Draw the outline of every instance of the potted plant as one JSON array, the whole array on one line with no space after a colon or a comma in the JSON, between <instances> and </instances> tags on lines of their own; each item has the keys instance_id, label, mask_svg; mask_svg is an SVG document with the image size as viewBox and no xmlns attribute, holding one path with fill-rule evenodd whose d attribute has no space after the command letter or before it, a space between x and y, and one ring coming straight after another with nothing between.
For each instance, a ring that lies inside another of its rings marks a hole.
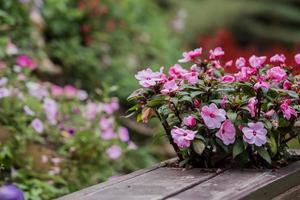
<instances>
[{"instance_id":1,"label":"potted plant","mask_svg":"<svg viewBox=\"0 0 300 200\"><path fill-rule=\"evenodd\" d=\"M183 58L177 62L182 63L170 67L167 74L163 73L163 68L157 73L148 68L139 72L135 76L142 87L131 94L127 100L136 102L133 107L128 110L137 115L137 120L146 122L153 117L158 118L165 130L166 134L180 161L179 166L190 165L204 167L215 167L226 164L238 164L242 166L275 167L287 163L288 159L287 149L289 141L300 136L296 125L300 109L299 103L300 77L292 74L292 67L285 64L286 57L282 54L277 54L270 58L252 55L247 61L242 56L234 61L223 62L222 57L225 53L222 48L218 47L208 52L208 58L205 58L202 48L183 53ZM233 74L226 73L226 67L235 65L237 72ZM300 54L296 54L295 58L296 64L300 66ZM189 69L183 67L182 65L189 67Z\"/></svg>"}]
</instances>

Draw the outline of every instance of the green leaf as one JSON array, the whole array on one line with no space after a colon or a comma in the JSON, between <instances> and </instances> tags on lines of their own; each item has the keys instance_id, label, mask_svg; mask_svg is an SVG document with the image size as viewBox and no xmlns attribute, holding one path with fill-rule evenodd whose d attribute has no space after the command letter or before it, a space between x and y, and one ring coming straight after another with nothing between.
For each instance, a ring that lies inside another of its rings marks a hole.
<instances>
[{"instance_id":1,"label":"green leaf","mask_svg":"<svg viewBox=\"0 0 300 200\"><path fill-rule=\"evenodd\" d=\"M195 91L190 93L191 98L193 98L199 95L205 93L202 91Z\"/></svg>"},{"instance_id":2,"label":"green leaf","mask_svg":"<svg viewBox=\"0 0 300 200\"><path fill-rule=\"evenodd\" d=\"M138 89L133 92L128 96L127 100L130 101L138 99L140 97L147 92L147 90L143 88L139 88L141 89Z\"/></svg>"},{"instance_id":3,"label":"green leaf","mask_svg":"<svg viewBox=\"0 0 300 200\"><path fill-rule=\"evenodd\" d=\"M239 140L237 140L234 145L233 148L233 158L234 158L239 155L245 150L244 147L243 142Z\"/></svg>"},{"instance_id":4,"label":"green leaf","mask_svg":"<svg viewBox=\"0 0 300 200\"><path fill-rule=\"evenodd\" d=\"M271 158L267 150L266 151L263 147L259 147L257 150L258 154L266 161L270 164L271 164L272 160L271 162Z\"/></svg>"},{"instance_id":5,"label":"green leaf","mask_svg":"<svg viewBox=\"0 0 300 200\"><path fill-rule=\"evenodd\" d=\"M231 110L230 109L227 113L227 117L233 122L235 121L237 117L237 113L236 113Z\"/></svg>"},{"instance_id":6,"label":"green leaf","mask_svg":"<svg viewBox=\"0 0 300 200\"><path fill-rule=\"evenodd\" d=\"M161 95L159 95L154 97L148 101L147 102L146 106L149 107L156 107L165 103L166 99L165 101L165 96Z\"/></svg>"},{"instance_id":7,"label":"green leaf","mask_svg":"<svg viewBox=\"0 0 300 200\"><path fill-rule=\"evenodd\" d=\"M203 152L205 148L205 144L200 140L194 140L192 146L193 144L193 148L196 153L200 155L202 155Z\"/></svg>"},{"instance_id":8,"label":"green leaf","mask_svg":"<svg viewBox=\"0 0 300 200\"><path fill-rule=\"evenodd\" d=\"M267 144L269 151L270 149L271 157L274 157L277 153L277 149L278 151L277 147L277 143L274 137L272 136L274 135L271 135L268 140Z\"/></svg>"},{"instance_id":9,"label":"green leaf","mask_svg":"<svg viewBox=\"0 0 300 200\"><path fill-rule=\"evenodd\" d=\"M179 163L179 167L183 167L189 162L190 158L189 156L188 158L187 158L183 160Z\"/></svg>"}]
</instances>

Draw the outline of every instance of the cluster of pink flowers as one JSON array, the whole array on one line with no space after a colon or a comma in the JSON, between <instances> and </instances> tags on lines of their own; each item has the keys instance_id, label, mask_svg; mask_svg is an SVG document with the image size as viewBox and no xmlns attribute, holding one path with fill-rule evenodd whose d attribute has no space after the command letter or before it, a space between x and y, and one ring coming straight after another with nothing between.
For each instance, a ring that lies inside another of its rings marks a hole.
<instances>
[{"instance_id":1,"label":"cluster of pink flowers","mask_svg":"<svg viewBox=\"0 0 300 200\"><path fill-rule=\"evenodd\" d=\"M226 146L231 145L236 145L240 148L240 141L244 142L245 146L252 145L257 148L263 147L267 148L266 143L270 137L277 137L273 132L285 122L286 126L292 126L298 116L300 87L300 76L295 76L290 72L291 66L285 65L286 57L282 54L276 54L271 57L253 55L248 59L242 57L224 62L221 57L226 54L220 46L208 51L208 59L204 58L202 48L182 53L184 57L177 62L185 64L192 62L188 70L178 63L170 67L167 74L163 74L163 68L158 72L153 72L150 68L138 72L136 76L141 86L146 89L143 94L139 91L137 96L129 97L137 102L141 109L135 109L137 113L151 108L156 110L156 115L162 120L165 128L167 122L170 127L170 133L166 130L177 146L181 149L190 149L193 141L201 139L207 146L215 146L219 140ZM232 74L225 74L226 67L234 64L239 72ZM295 59L295 64L300 66L300 54L296 54ZM163 100L152 107L151 102L158 98ZM279 145L285 145L278 135L281 142ZM207 144L213 139L215 143ZM176 120L169 120L175 116ZM200 147L196 147L198 153Z\"/></svg>"}]
</instances>

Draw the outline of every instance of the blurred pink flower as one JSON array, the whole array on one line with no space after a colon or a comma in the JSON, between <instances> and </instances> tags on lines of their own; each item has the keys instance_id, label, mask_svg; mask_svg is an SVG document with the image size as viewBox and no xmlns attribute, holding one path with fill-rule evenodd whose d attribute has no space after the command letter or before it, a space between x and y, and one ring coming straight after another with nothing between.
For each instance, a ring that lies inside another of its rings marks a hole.
<instances>
[{"instance_id":1,"label":"blurred pink flower","mask_svg":"<svg viewBox=\"0 0 300 200\"><path fill-rule=\"evenodd\" d=\"M189 117L185 117L183 120L184 125L188 126L189 127L194 127L197 123L196 118L193 116L187 116Z\"/></svg>"},{"instance_id":2,"label":"blurred pink flower","mask_svg":"<svg viewBox=\"0 0 300 200\"><path fill-rule=\"evenodd\" d=\"M219 130L216 134L216 138L217 137L222 140L225 145L233 144L235 142L235 138L236 132L235 128L231 121L228 119L226 119L222 124L220 129Z\"/></svg>"},{"instance_id":3,"label":"blurred pink flower","mask_svg":"<svg viewBox=\"0 0 300 200\"><path fill-rule=\"evenodd\" d=\"M130 140L129 135L128 129L124 127L120 127L119 130L119 136L120 140L124 142L128 142Z\"/></svg>"},{"instance_id":4,"label":"blurred pink flower","mask_svg":"<svg viewBox=\"0 0 300 200\"><path fill-rule=\"evenodd\" d=\"M290 105L289 107L289 103L290 102L286 101L284 103L280 105L280 107L283 113L285 119L286 118L288 121L292 116L293 114L296 118L297 117L297 113L295 109L293 109Z\"/></svg>"},{"instance_id":5,"label":"blurred pink flower","mask_svg":"<svg viewBox=\"0 0 300 200\"><path fill-rule=\"evenodd\" d=\"M6 97L10 96L11 95L11 91L8 89L4 87L2 88L0 88L0 99Z\"/></svg>"},{"instance_id":6,"label":"blurred pink flower","mask_svg":"<svg viewBox=\"0 0 300 200\"><path fill-rule=\"evenodd\" d=\"M250 113L251 117L255 117L256 113L256 106L258 102L256 98L257 97L253 97L249 99L248 102L247 107Z\"/></svg>"},{"instance_id":7,"label":"blurred pink flower","mask_svg":"<svg viewBox=\"0 0 300 200\"><path fill-rule=\"evenodd\" d=\"M23 107L23 109L26 115L33 116L36 114L26 105Z\"/></svg>"},{"instance_id":8,"label":"blurred pink flower","mask_svg":"<svg viewBox=\"0 0 300 200\"><path fill-rule=\"evenodd\" d=\"M72 98L76 96L77 90L73 85L66 85L64 88L65 95L69 98Z\"/></svg>"},{"instance_id":9,"label":"blurred pink flower","mask_svg":"<svg viewBox=\"0 0 300 200\"><path fill-rule=\"evenodd\" d=\"M31 123L32 128L38 133L42 133L44 129L44 128L43 124L41 120L37 118L35 118Z\"/></svg>"},{"instance_id":10,"label":"blurred pink flower","mask_svg":"<svg viewBox=\"0 0 300 200\"><path fill-rule=\"evenodd\" d=\"M235 81L235 77L231 75L224 75L226 76L222 76L220 79L221 82L226 83L231 83Z\"/></svg>"},{"instance_id":11,"label":"blurred pink flower","mask_svg":"<svg viewBox=\"0 0 300 200\"><path fill-rule=\"evenodd\" d=\"M267 132L268 131L264 128L264 124L262 122L258 122L254 123L250 122L249 124L248 122L248 127L244 127L242 130L243 134L243 140L249 144L254 144L257 146L261 146L267 142L267 136L266 138Z\"/></svg>"},{"instance_id":12,"label":"blurred pink flower","mask_svg":"<svg viewBox=\"0 0 300 200\"><path fill-rule=\"evenodd\" d=\"M165 80L165 77L163 73L162 72L162 68L160 72L154 72L149 68L138 72L135 76L136 79L139 80L139 84L144 87L148 88L156 85L157 83L162 82Z\"/></svg>"},{"instance_id":13,"label":"blurred pink flower","mask_svg":"<svg viewBox=\"0 0 300 200\"><path fill-rule=\"evenodd\" d=\"M191 71L191 72L186 73L184 76L187 81L188 79L188 83L192 85L193 85L199 82L199 73L195 71Z\"/></svg>"},{"instance_id":14,"label":"blurred pink flower","mask_svg":"<svg viewBox=\"0 0 300 200\"><path fill-rule=\"evenodd\" d=\"M209 59L215 59L220 57L224 55L225 53L221 47L217 47L213 50L210 50L209 53Z\"/></svg>"},{"instance_id":15,"label":"blurred pink flower","mask_svg":"<svg viewBox=\"0 0 300 200\"><path fill-rule=\"evenodd\" d=\"M195 61L196 58L201 56L202 52L202 48L198 48L196 49L188 52L184 52L183 54L183 58L179 60L178 61L178 62L183 63L185 63L191 61Z\"/></svg>"},{"instance_id":16,"label":"blurred pink flower","mask_svg":"<svg viewBox=\"0 0 300 200\"><path fill-rule=\"evenodd\" d=\"M84 90L77 90L77 94L76 95L79 100L82 101L86 100L88 97L88 93Z\"/></svg>"},{"instance_id":17,"label":"blurred pink flower","mask_svg":"<svg viewBox=\"0 0 300 200\"><path fill-rule=\"evenodd\" d=\"M104 117L102 117L99 122L100 128L103 130L105 130L113 127L112 119Z\"/></svg>"},{"instance_id":18,"label":"blurred pink flower","mask_svg":"<svg viewBox=\"0 0 300 200\"><path fill-rule=\"evenodd\" d=\"M266 56L262 56L258 57L259 56L252 55L249 59L250 66L254 68L261 68L265 62L267 58Z\"/></svg>"},{"instance_id":19,"label":"blurred pink flower","mask_svg":"<svg viewBox=\"0 0 300 200\"><path fill-rule=\"evenodd\" d=\"M170 67L169 72L170 77L171 77L175 79L182 79L184 76L188 71L182 68L182 66L178 64L174 64L176 65Z\"/></svg>"},{"instance_id":20,"label":"blurred pink flower","mask_svg":"<svg viewBox=\"0 0 300 200\"><path fill-rule=\"evenodd\" d=\"M100 135L103 140L110 140L117 137L115 132L114 131L112 127L111 128L103 129L101 131L101 135Z\"/></svg>"},{"instance_id":21,"label":"blurred pink flower","mask_svg":"<svg viewBox=\"0 0 300 200\"><path fill-rule=\"evenodd\" d=\"M268 111L264 114L265 117L270 118L273 116L274 116L275 112L276 111L272 109Z\"/></svg>"},{"instance_id":22,"label":"blurred pink flower","mask_svg":"<svg viewBox=\"0 0 300 200\"><path fill-rule=\"evenodd\" d=\"M195 133L196 135L197 131L188 130L181 128L177 128L177 127L173 129L172 128L171 133L172 137L175 143L181 148L185 148L190 146L190 141L192 141L195 137Z\"/></svg>"},{"instance_id":23,"label":"blurred pink flower","mask_svg":"<svg viewBox=\"0 0 300 200\"><path fill-rule=\"evenodd\" d=\"M8 78L7 77L3 77L1 78L0 79L0 85L1 87L6 85L7 81L8 83Z\"/></svg>"},{"instance_id":24,"label":"blurred pink flower","mask_svg":"<svg viewBox=\"0 0 300 200\"><path fill-rule=\"evenodd\" d=\"M294 57L296 63L300 65L300 52L298 55L297 53Z\"/></svg>"},{"instance_id":25,"label":"blurred pink flower","mask_svg":"<svg viewBox=\"0 0 300 200\"><path fill-rule=\"evenodd\" d=\"M179 88L175 80L173 80L166 82L163 86L163 87L161 91L162 94L168 94L176 91L180 89Z\"/></svg>"},{"instance_id":26,"label":"blurred pink flower","mask_svg":"<svg viewBox=\"0 0 300 200\"><path fill-rule=\"evenodd\" d=\"M84 117L89 120L91 120L95 119L98 112L98 107L99 107L97 103L92 102L88 102L85 109L84 113Z\"/></svg>"},{"instance_id":27,"label":"blurred pink flower","mask_svg":"<svg viewBox=\"0 0 300 200\"><path fill-rule=\"evenodd\" d=\"M265 82L263 78L262 77L258 77L257 79L257 83L254 85L254 89L257 90L261 88L265 88L264 89L268 90L270 86L269 87L269 83Z\"/></svg>"},{"instance_id":28,"label":"blurred pink flower","mask_svg":"<svg viewBox=\"0 0 300 200\"><path fill-rule=\"evenodd\" d=\"M291 82L290 82L287 80L285 80L283 84L283 89L288 90L290 90L292 85Z\"/></svg>"},{"instance_id":29,"label":"blurred pink flower","mask_svg":"<svg viewBox=\"0 0 300 200\"><path fill-rule=\"evenodd\" d=\"M57 85L51 85L51 92L53 96L60 96L64 94L64 89L61 87Z\"/></svg>"},{"instance_id":30,"label":"blurred pink flower","mask_svg":"<svg viewBox=\"0 0 300 200\"><path fill-rule=\"evenodd\" d=\"M285 63L286 58L284 54L278 54L274 55L274 56L270 58L270 61L274 63Z\"/></svg>"},{"instance_id":31,"label":"blurred pink flower","mask_svg":"<svg viewBox=\"0 0 300 200\"><path fill-rule=\"evenodd\" d=\"M221 124L226 118L226 114L225 110L217 108L216 104L212 103L208 106L206 106L202 107L201 112L201 116L204 121L205 125L210 129L220 128Z\"/></svg>"},{"instance_id":32,"label":"blurred pink flower","mask_svg":"<svg viewBox=\"0 0 300 200\"><path fill-rule=\"evenodd\" d=\"M26 55L22 55L18 56L16 60L16 64L20 66L20 67L32 69L33 70L34 68L35 70L37 66L36 64L31 58Z\"/></svg>"},{"instance_id":33,"label":"blurred pink flower","mask_svg":"<svg viewBox=\"0 0 300 200\"><path fill-rule=\"evenodd\" d=\"M241 67L245 67L246 61L244 57L240 57L236 60L235 64L238 69L243 68Z\"/></svg>"},{"instance_id":34,"label":"blurred pink flower","mask_svg":"<svg viewBox=\"0 0 300 200\"><path fill-rule=\"evenodd\" d=\"M54 99L47 98L45 99L44 100L43 107L46 117L48 121L51 125L55 125L57 122L58 109L56 101L52 100Z\"/></svg>"},{"instance_id":35,"label":"blurred pink flower","mask_svg":"<svg viewBox=\"0 0 300 200\"><path fill-rule=\"evenodd\" d=\"M267 71L267 76L268 78L277 82L279 82L287 78L287 74L286 74L285 70L280 67L274 67L268 70Z\"/></svg>"},{"instance_id":36,"label":"blurred pink flower","mask_svg":"<svg viewBox=\"0 0 300 200\"><path fill-rule=\"evenodd\" d=\"M109 158L114 160L119 158L122 154L122 150L119 146L115 145L112 146L106 150L106 152Z\"/></svg>"},{"instance_id":37,"label":"blurred pink flower","mask_svg":"<svg viewBox=\"0 0 300 200\"><path fill-rule=\"evenodd\" d=\"M117 98L114 98L110 101L112 102L106 103L105 102L102 106L103 110L108 114L111 114L119 109L119 102Z\"/></svg>"}]
</instances>

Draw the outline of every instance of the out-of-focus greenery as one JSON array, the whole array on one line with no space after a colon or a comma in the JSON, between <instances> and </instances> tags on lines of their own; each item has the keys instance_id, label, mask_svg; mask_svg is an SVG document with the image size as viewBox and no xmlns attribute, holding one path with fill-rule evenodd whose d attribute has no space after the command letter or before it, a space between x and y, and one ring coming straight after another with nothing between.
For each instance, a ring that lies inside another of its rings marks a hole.
<instances>
[{"instance_id":1,"label":"out-of-focus greenery","mask_svg":"<svg viewBox=\"0 0 300 200\"><path fill-rule=\"evenodd\" d=\"M127 136L127 130L119 125L119 120L115 112L119 107L116 99L109 98L105 93L96 99L102 99L102 101L97 101L90 97L83 91L70 86L63 88L54 85L48 82L42 82L32 75L30 67L36 66L33 60L26 56L18 54L16 47L9 46L0 64L0 168L0 186L7 182L11 182L15 184L25 192L26 198L30 200L49 199L104 181L111 176L130 172L148 166L156 161L146 148L136 149L135 145Z\"/></svg>"},{"instance_id":2,"label":"out-of-focus greenery","mask_svg":"<svg viewBox=\"0 0 300 200\"><path fill-rule=\"evenodd\" d=\"M119 96L124 99L136 85L133 75L137 70L144 67L152 62L154 68L170 64L172 59L178 54L178 43L174 38L170 37L170 31L161 10L153 1L139 0L124 0L120 1L110 0L105 0L99 1L95 0L79 1L75 4L73 0L47 0L44 5L42 11L46 26L44 33L47 45L47 51L53 61L63 67L65 81L75 82L87 89L92 89L99 86L104 82L108 84L117 84L120 88Z\"/></svg>"}]
</instances>

